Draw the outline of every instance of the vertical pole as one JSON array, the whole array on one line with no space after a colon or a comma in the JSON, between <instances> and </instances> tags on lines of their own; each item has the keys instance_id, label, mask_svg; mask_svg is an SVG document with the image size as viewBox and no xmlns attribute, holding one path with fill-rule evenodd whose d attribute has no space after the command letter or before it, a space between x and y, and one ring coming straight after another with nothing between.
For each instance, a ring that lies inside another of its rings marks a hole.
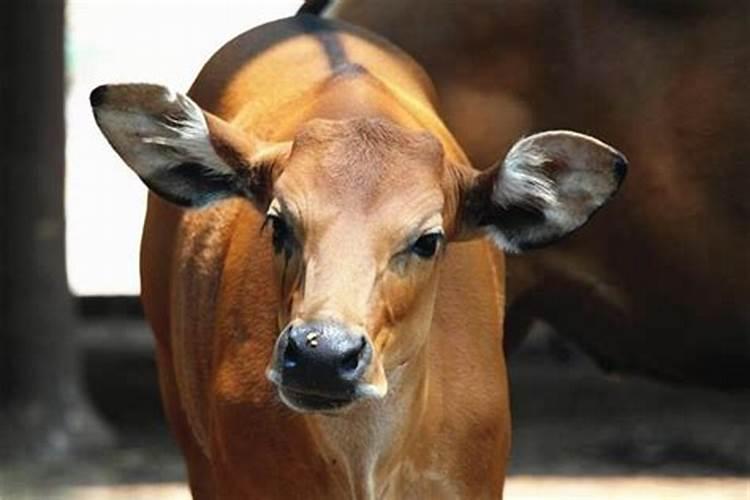
<instances>
[{"instance_id":1,"label":"vertical pole","mask_svg":"<svg viewBox=\"0 0 750 500\"><path fill-rule=\"evenodd\" d=\"M9 0L0 10L0 43L2 50L0 64L0 227L0 410L4 421L0 427L0 452L47 457L62 457L74 451L110 443L111 435L89 406L82 383L81 362L75 340L72 298L68 289L65 269L64 192L64 0Z\"/></svg>"}]
</instances>

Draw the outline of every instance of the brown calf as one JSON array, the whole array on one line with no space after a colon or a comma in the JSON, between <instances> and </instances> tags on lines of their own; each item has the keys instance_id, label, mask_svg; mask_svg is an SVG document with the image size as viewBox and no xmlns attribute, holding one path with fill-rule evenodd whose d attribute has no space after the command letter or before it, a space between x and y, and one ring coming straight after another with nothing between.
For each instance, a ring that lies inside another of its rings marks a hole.
<instances>
[{"instance_id":1,"label":"brown calf","mask_svg":"<svg viewBox=\"0 0 750 500\"><path fill-rule=\"evenodd\" d=\"M483 173L473 169L437 113L431 84L417 64L384 40L343 23L303 15L259 27L229 42L207 63L187 96L154 84L102 85L90 95L97 122L114 148L151 189L142 245L142 296L157 341L161 386L167 415L186 457L193 497L229 499L354 498L501 498L509 441L510 423L505 365L502 348L503 259L482 235L511 252L548 243L581 226L616 190L626 170L625 160L617 151L590 137L563 131L536 134L517 142L503 160Z\"/></svg>"}]
</instances>

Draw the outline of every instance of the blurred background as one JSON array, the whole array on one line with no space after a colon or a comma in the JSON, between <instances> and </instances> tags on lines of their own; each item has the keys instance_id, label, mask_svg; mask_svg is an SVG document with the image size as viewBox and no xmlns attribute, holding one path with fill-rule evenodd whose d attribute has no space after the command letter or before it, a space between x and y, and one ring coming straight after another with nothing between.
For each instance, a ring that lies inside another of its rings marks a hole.
<instances>
[{"instance_id":1,"label":"blurred background","mask_svg":"<svg viewBox=\"0 0 750 500\"><path fill-rule=\"evenodd\" d=\"M158 82L185 91L203 63L223 42L256 25L295 13L301 2L288 0L128 0L9 0L0 7L0 258L0 499L75 498L189 498L182 463L161 415L152 342L139 305L138 252L146 189L116 156L96 128L88 103L88 92L98 84L128 81ZM746 388L716 389L707 384L669 383L649 377L608 374L576 343L537 323L509 357L513 415L513 449L506 499L559 498L750 499L750 381L735 384Z\"/></svg>"}]
</instances>

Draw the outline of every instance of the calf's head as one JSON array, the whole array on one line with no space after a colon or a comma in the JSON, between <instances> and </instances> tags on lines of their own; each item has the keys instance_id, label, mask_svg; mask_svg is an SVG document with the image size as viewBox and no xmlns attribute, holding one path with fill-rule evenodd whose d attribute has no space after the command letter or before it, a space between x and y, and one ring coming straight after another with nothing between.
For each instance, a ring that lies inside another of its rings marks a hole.
<instances>
[{"instance_id":1,"label":"calf's head","mask_svg":"<svg viewBox=\"0 0 750 500\"><path fill-rule=\"evenodd\" d=\"M342 408L358 400L383 397L388 389L388 376L394 369L418 357L429 335L441 257L448 242L489 235L499 247L514 252L547 244L580 227L617 189L625 174L626 162L620 153L593 138L566 131L545 132L520 140L496 166L481 172L446 159L439 141L427 131L409 130L383 118L358 118L334 121L314 120L302 125L292 141L270 144L254 139L251 133L203 111L192 99L159 86L142 84L99 87L91 95L96 121L114 148L154 193L178 205L197 208L228 197L243 197L264 213L274 253L282 298L279 313L281 329L267 373L286 405L299 411L328 411Z\"/></svg>"}]
</instances>

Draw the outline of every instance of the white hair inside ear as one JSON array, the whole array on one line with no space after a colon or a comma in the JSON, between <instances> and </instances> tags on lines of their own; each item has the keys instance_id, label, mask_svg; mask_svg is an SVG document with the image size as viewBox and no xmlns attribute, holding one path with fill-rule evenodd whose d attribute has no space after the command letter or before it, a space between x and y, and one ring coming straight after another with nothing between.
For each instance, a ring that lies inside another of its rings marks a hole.
<instances>
[{"instance_id":1,"label":"white hair inside ear","mask_svg":"<svg viewBox=\"0 0 750 500\"><path fill-rule=\"evenodd\" d=\"M90 98L97 124L112 146L125 162L155 194L168 201L183 207L201 207L213 202L231 197L243 197L262 206L271 192L274 174L292 147L290 142L263 142L256 139L250 132L205 111L188 96L174 92L161 85L143 84L118 84L97 87L91 94Z\"/></svg>"},{"instance_id":2,"label":"white hair inside ear","mask_svg":"<svg viewBox=\"0 0 750 500\"><path fill-rule=\"evenodd\" d=\"M551 131L536 134L518 141L511 149L502 164L497 167L492 188L490 204L498 213L491 217L494 223L483 226L486 233L502 248L510 252L519 252L526 249L547 244L579 228L616 192L625 174L627 163L623 155L613 148L595 138L569 131Z\"/></svg>"},{"instance_id":3,"label":"white hair inside ear","mask_svg":"<svg viewBox=\"0 0 750 500\"><path fill-rule=\"evenodd\" d=\"M209 129L204 113L194 101L185 95L173 91L166 87L157 85L141 85L140 94L147 92L148 99L143 107L135 106L100 105L94 108L97 122L115 149L139 176L145 179L152 177L157 170L170 169L186 163L194 163L203 165L218 174L231 175L233 171L216 152L211 142ZM109 86L109 92L116 91L118 86Z\"/></svg>"}]
</instances>

